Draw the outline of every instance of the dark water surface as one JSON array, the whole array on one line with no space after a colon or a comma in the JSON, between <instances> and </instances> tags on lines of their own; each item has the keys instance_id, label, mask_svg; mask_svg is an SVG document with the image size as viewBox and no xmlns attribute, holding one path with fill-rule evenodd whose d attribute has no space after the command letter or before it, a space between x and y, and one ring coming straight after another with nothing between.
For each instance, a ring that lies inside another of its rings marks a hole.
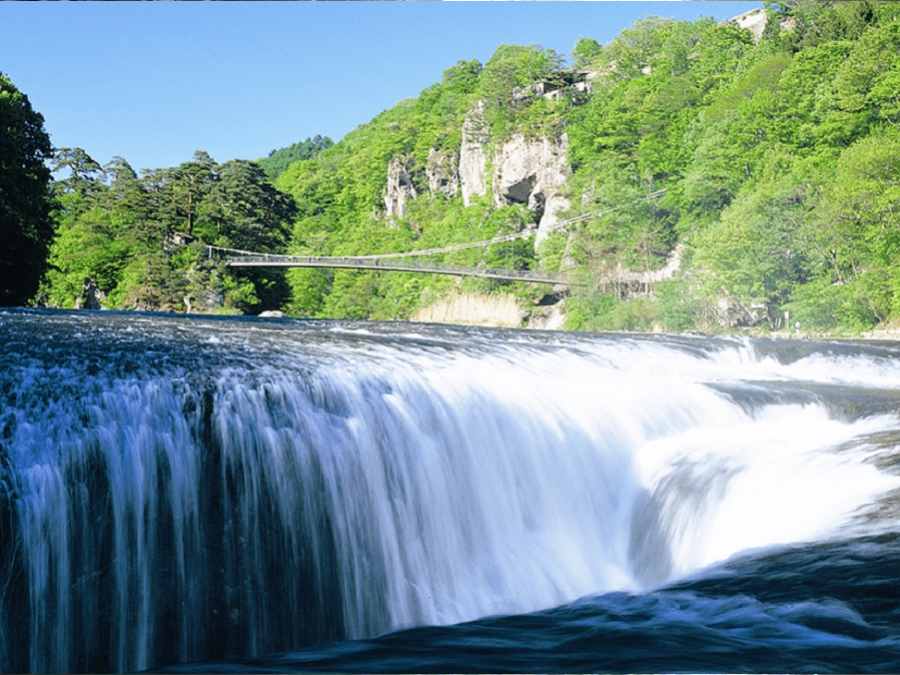
<instances>
[{"instance_id":1,"label":"dark water surface","mask_svg":"<svg viewBox=\"0 0 900 675\"><path fill-rule=\"evenodd\" d=\"M783 549L764 556L750 556L707 572L707 577L640 594L616 592L584 598L564 606L530 614L490 618L453 626L416 628L365 641L342 642L237 662L196 663L168 668L167 672L290 672L295 671L378 672L896 672L900 661L900 608L897 601L897 571L900 567L900 539L894 535Z\"/></svg>"},{"instance_id":2,"label":"dark water surface","mask_svg":"<svg viewBox=\"0 0 900 675\"><path fill-rule=\"evenodd\" d=\"M708 671L898 672L900 662L900 343L813 342L616 334L587 336L389 323L298 321L13 310L0 312L0 671L330 671L401 672Z\"/></svg>"}]
</instances>

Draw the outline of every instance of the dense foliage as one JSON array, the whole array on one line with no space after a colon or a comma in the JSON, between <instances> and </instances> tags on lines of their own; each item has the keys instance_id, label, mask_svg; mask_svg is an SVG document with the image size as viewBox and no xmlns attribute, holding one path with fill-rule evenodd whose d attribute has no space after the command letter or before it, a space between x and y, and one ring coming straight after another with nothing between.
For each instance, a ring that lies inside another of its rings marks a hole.
<instances>
[{"instance_id":1,"label":"dense foliage","mask_svg":"<svg viewBox=\"0 0 900 675\"><path fill-rule=\"evenodd\" d=\"M210 257L205 244L266 252L285 249L295 206L290 198L274 189L256 163L239 160L218 164L207 154L199 150L190 161L173 168L149 171L139 177L126 161L118 157L102 168L81 149L57 149L54 169L69 176L54 183L58 202L58 233L51 250L50 267L39 299L57 307L101 303L105 307L222 312L247 311L279 307L286 301L288 292L282 275L275 273L226 273L216 257Z\"/></svg>"},{"instance_id":2,"label":"dense foliage","mask_svg":"<svg viewBox=\"0 0 900 675\"><path fill-rule=\"evenodd\" d=\"M900 7L894 2L789 0L767 3L768 21L761 39L731 23L642 20L605 46L587 37L575 46L570 67L558 53L536 46L501 46L485 64L462 60L417 97L399 103L335 143L318 136L273 153L258 164L238 161L218 165L203 152L182 166L136 174L123 159L101 168L78 148L56 152L57 233L39 300L66 306L83 301L94 286L104 306L233 311L279 307L303 316L405 318L452 291L511 292L528 308L548 290L522 284L423 275L296 269L285 274L232 274L203 255L202 243L264 251L349 255L411 250L483 239L524 229L538 217L521 204L498 206L490 183L497 149L515 133L531 138L568 138L570 226L535 249L530 240L444 254L441 261L461 265L563 271L583 282L565 301L570 329L717 329L747 326L853 332L900 319ZM463 120L481 102L488 191L465 206L458 191L434 189L428 173L435 161L452 174L461 148ZM677 248L682 253L679 272L648 290L610 282L612 270L659 270ZM386 214L385 195L388 167L392 160L405 167L408 195L404 214ZM46 144L32 151L37 159L47 154ZM587 74L590 91L575 84ZM549 88L565 95L542 96Z\"/></svg>"},{"instance_id":3,"label":"dense foliage","mask_svg":"<svg viewBox=\"0 0 900 675\"><path fill-rule=\"evenodd\" d=\"M291 163L296 161L310 159L326 148L330 147L334 144L331 138L317 135L285 147L272 150L267 157L256 161L272 182L285 171Z\"/></svg>"},{"instance_id":4,"label":"dense foliage","mask_svg":"<svg viewBox=\"0 0 900 675\"><path fill-rule=\"evenodd\" d=\"M35 293L45 268L48 247L53 231L50 215L51 201L49 189L50 173L45 163L51 153L50 140L43 127L43 117L33 110L27 96L20 92L4 74L0 72L0 231L3 235L0 250L0 305L16 305L25 303Z\"/></svg>"},{"instance_id":5,"label":"dense foliage","mask_svg":"<svg viewBox=\"0 0 900 675\"><path fill-rule=\"evenodd\" d=\"M836 3L800 1L769 4L767 29L757 45L749 31L708 20L687 23L657 19L641 21L604 47L587 38L576 45L572 60L593 76L590 97L516 98L516 88L566 75L560 55L535 47L502 46L484 66L464 61L446 72L441 82L374 119L313 160L294 163L277 183L301 204L292 242L293 250L348 254L408 249L485 237L530 223L529 213L493 208L490 194L465 209L459 198L428 194L423 168L430 149L458 153L463 116L477 100L484 101L490 134L488 153L515 131L538 137L568 133L573 174L568 186L572 215L593 214L543 246L538 257L524 246L511 246L492 260L475 251L457 255L453 262L558 268L561 264L588 282L566 302L570 328L713 329L743 325L796 326L809 330L861 329L900 316L898 157L900 10L893 3ZM333 316L403 317L458 283L442 278L292 271L292 311ZM686 251L681 273L644 296L609 287L607 271L620 268L647 270L661 267L679 242ZM389 223L380 214L387 162L393 157L404 157L418 196L404 216ZM496 291L499 284L467 281L462 286ZM540 290L520 288L518 295L535 300Z\"/></svg>"},{"instance_id":6,"label":"dense foliage","mask_svg":"<svg viewBox=\"0 0 900 675\"><path fill-rule=\"evenodd\" d=\"M605 294L600 284L572 299L569 320L576 327L648 328L657 325L673 329L761 323L772 328L798 325L805 330L863 329L900 316L900 160L897 124L900 119L900 7L893 3L831 3L800 1L769 5L769 20L762 41L755 45L746 31L702 21L690 24L667 22L640 23L591 56L591 66L610 72L602 92L575 113L569 127L575 166L574 191L602 211L662 188L664 197L617 210L587 223L575 233L583 270L595 273L600 259L606 264L659 265L676 240L687 244L691 264L679 278L659 287L653 296L620 301Z\"/></svg>"}]
</instances>

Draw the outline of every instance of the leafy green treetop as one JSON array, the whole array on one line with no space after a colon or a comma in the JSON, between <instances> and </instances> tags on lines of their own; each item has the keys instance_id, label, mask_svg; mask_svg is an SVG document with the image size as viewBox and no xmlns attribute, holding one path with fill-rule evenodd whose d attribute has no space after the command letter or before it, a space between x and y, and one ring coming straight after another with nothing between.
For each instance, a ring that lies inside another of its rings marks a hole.
<instances>
[{"instance_id":1,"label":"leafy green treetop","mask_svg":"<svg viewBox=\"0 0 900 675\"><path fill-rule=\"evenodd\" d=\"M589 38L581 38L577 43L573 51L574 63L577 68L584 68L588 66L599 56L602 51L602 47L595 39Z\"/></svg>"},{"instance_id":2,"label":"leafy green treetop","mask_svg":"<svg viewBox=\"0 0 900 675\"><path fill-rule=\"evenodd\" d=\"M286 147L272 150L267 157L257 161L269 179L274 182L293 162L310 159L334 144L330 137L317 135L295 143Z\"/></svg>"},{"instance_id":3,"label":"leafy green treetop","mask_svg":"<svg viewBox=\"0 0 900 675\"><path fill-rule=\"evenodd\" d=\"M0 71L0 229L4 243L0 250L0 305L19 305L28 302L36 292L45 268L49 245L54 230L51 216L50 171L46 165L52 154L50 139L44 128L44 118L33 109L27 96L17 89L10 79Z\"/></svg>"}]
</instances>

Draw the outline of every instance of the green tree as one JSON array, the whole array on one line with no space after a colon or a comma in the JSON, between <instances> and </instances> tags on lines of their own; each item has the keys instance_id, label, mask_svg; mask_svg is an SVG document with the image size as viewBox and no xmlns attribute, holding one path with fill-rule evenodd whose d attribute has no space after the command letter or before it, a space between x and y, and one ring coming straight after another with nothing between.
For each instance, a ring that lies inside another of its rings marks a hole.
<instances>
[{"instance_id":1,"label":"green tree","mask_svg":"<svg viewBox=\"0 0 900 675\"><path fill-rule=\"evenodd\" d=\"M3 246L0 255L0 305L22 305L34 296L44 272L53 229L51 215L50 172L45 163L51 158L51 144L43 125L43 117L33 109L26 95L19 91L7 76L0 72L0 229L3 233Z\"/></svg>"},{"instance_id":2,"label":"green tree","mask_svg":"<svg viewBox=\"0 0 900 675\"><path fill-rule=\"evenodd\" d=\"M289 146L272 150L267 157L256 161L273 183L293 162L311 159L335 143L330 137L317 135L295 143Z\"/></svg>"},{"instance_id":3,"label":"green tree","mask_svg":"<svg viewBox=\"0 0 900 675\"><path fill-rule=\"evenodd\" d=\"M594 38L580 38L573 50L573 55L575 66L579 68L586 68L602 53L602 47Z\"/></svg>"},{"instance_id":4,"label":"green tree","mask_svg":"<svg viewBox=\"0 0 900 675\"><path fill-rule=\"evenodd\" d=\"M550 77L562 68L563 57L553 50L534 46L501 45L494 53L485 65L479 78L478 95L486 103L488 120L496 137L501 138L508 134L509 125L515 109L513 93L517 88L521 88Z\"/></svg>"},{"instance_id":5,"label":"green tree","mask_svg":"<svg viewBox=\"0 0 900 675\"><path fill-rule=\"evenodd\" d=\"M293 199L273 187L260 167L255 163L243 160L234 160L218 166L218 179L205 198L202 208L202 216L205 222L202 239L217 245L260 252L278 252L286 250L289 239L291 223L297 212ZM239 305L246 309L277 309L288 300L289 289L282 271L248 271L236 274L235 278L249 281L254 289L252 293L244 290Z\"/></svg>"},{"instance_id":6,"label":"green tree","mask_svg":"<svg viewBox=\"0 0 900 675\"><path fill-rule=\"evenodd\" d=\"M695 265L706 274L707 292L710 298L731 296L746 306L764 305L771 327L779 327L784 308L796 286L808 280L810 273L807 244L803 237L805 216L815 195L809 194L807 185L783 178L749 187L723 212L720 220L704 230L696 238Z\"/></svg>"},{"instance_id":7,"label":"green tree","mask_svg":"<svg viewBox=\"0 0 900 675\"><path fill-rule=\"evenodd\" d=\"M84 197L91 197L99 188L106 177L102 166L81 147L62 147L54 150L52 165L53 172L57 174L65 174L66 178L60 178L54 181L54 188L57 193L75 192Z\"/></svg>"},{"instance_id":8,"label":"green tree","mask_svg":"<svg viewBox=\"0 0 900 675\"><path fill-rule=\"evenodd\" d=\"M808 220L807 250L814 263L815 283L800 290L791 307L793 312L804 324L825 329L841 326L857 329L870 327L881 321L900 316L900 161L900 134L894 128L887 128L857 142L840 154L834 174L824 183L822 198Z\"/></svg>"},{"instance_id":9,"label":"green tree","mask_svg":"<svg viewBox=\"0 0 900 675\"><path fill-rule=\"evenodd\" d=\"M193 159L180 165L172 170L169 184L174 205L174 216L178 224L188 236L193 236L194 230L201 204L218 179L216 162L204 150L196 150Z\"/></svg>"},{"instance_id":10,"label":"green tree","mask_svg":"<svg viewBox=\"0 0 900 675\"><path fill-rule=\"evenodd\" d=\"M259 166L255 163L244 160L233 160L218 166L218 179L205 197L202 209L206 226L205 239L233 247L262 252L276 252L286 247L290 233L290 224L297 211L293 198L273 187Z\"/></svg>"},{"instance_id":11,"label":"green tree","mask_svg":"<svg viewBox=\"0 0 900 675\"><path fill-rule=\"evenodd\" d=\"M50 268L47 274L47 301L53 306L72 307L77 303L87 282L92 281L103 294L113 293L120 281L120 275L131 257L133 249L129 242L119 236L118 228L114 225L112 212L99 206L72 211L71 203L79 198L75 195L64 195L61 199L62 209L57 234L51 249Z\"/></svg>"},{"instance_id":12,"label":"green tree","mask_svg":"<svg viewBox=\"0 0 900 675\"><path fill-rule=\"evenodd\" d=\"M82 150L74 147L59 155L69 174L58 183L57 235L52 247L51 266L43 292L52 305L71 307L77 303L87 285L94 285L105 295L104 306L144 309L231 311L278 307L288 295L283 275L270 273L232 273L205 254L204 243L266 251L284 251L294 213L293 200L273 187L257 165L251 162L230 162L220 166L200 150L192 160L176 167L152 170L139 177L127 161L117 156L103 169Z\"/></svg>"}]
</instances>

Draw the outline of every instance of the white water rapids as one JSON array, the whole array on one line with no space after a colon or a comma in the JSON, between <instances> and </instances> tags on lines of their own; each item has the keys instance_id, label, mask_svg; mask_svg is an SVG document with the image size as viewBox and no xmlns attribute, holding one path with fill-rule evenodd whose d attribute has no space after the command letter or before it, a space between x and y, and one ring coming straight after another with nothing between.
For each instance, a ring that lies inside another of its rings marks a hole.
<instances>
[{"instance_id":1,"label":"white water rapids","mask_svg":"<svg viewBox=\"0 0 900 675\"><path fill-rule=\"evenodd\" d=\"M767 391L779 383L811 382L885 390L900 389L900 359L815 352L785 364L738 341L686 348L683 341L583 337L560 342L515 333L453 349L455 337L434 339L424 327L408 337L390 331L390 337L335 329L284 325L269 347L256 349L253 368L224 360L200 380L189 367L149 368L128 374L69 370L49 353L9 355L5 362L16 397L8 397L6 453L24 607L8 599L0 630L0 667L16 664L12 623L27 618L18 633L27 645L27 667L38 672L87 668L131 670L211 655L210 643L227 637L226 653L252 655L320 639L370 636L407 626L456 623L492 614L521 613L560 605L582 596L616 590L644 591L755 547L828 538L900 482L873 461L878 451L866 438L900 428L898 416L885 411L843 420L821 401L788 399L743 406L713 385L743 382ZM190 337L207 351L252 342L243 329L223 330L213 338ZM40 394L68 377L77 380L78 397Z\"/></svg>"}]
</instances>

